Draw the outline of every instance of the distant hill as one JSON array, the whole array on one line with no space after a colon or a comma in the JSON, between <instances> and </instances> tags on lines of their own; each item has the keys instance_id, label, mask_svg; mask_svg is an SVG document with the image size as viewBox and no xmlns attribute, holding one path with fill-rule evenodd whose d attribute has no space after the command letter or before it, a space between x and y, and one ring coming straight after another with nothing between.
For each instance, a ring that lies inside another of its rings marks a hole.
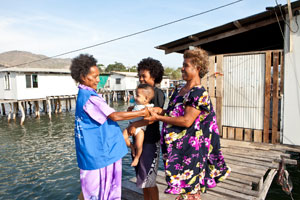
<instances>
[{"instance_id":1,"label":"distant hill","mask_svg":"<svg viewBox=\"0 0 300 200\"><path fill-rule=\"evenodd\" d=\"M43 59L47 58L47 56L35 54L29 52L21 51L9 51L0 54L0 68L2 67L1 65L8 66L12 66L30 62L37 60ZM48 59L43 61L35 62L28 64L17 66L20 67L40 68L59 69L64 69L69 68L69 67L71 63L71 59L65 59L55 58L53 59Z\"/></svg>"}]
</instances>

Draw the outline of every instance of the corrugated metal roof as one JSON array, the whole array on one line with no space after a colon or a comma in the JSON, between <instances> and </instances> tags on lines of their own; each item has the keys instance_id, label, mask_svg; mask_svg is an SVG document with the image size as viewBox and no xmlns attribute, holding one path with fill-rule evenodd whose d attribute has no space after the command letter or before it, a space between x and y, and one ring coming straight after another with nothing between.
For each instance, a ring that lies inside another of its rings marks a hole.
<instances>
[{"instance_id":1,"label":"corrugated metal roof","mask_svg":"<svg viewBox=\"0 0 300 200\"><path fill-rule=\"evenodd\" d=\"M125 76L135 77L139 76L137 74L137 72L125 72L111 71L111 73L117 74Z\"/></svg>"},{"instance_id":2,"label":"corrugated metal roof","mask_svg":"<svg viewBox=\"0 0 300 200\"><path fill-rule=\"evenodd\" d=\"M279 7L275 7L274 9L268 10L248 17L233 21L223 25L197 33L193 34L171 42L154 47L158 49L165 50L165 54L174 52L183 53L184 50L188 49L189 46L199 46L206 45L207 49L205 50L210 50L209 45L214 46L222 39L234 36L243 33L272 24L276 24L278 29L278 24L274 10L275 8L276 13L279 17L279 20L282 20L281 13ZM292 2L292 8L300 8L300 1ZM281 11L284 12L287 5L283 6ZM224 45L221 41L220 45ZM271 28L274 29L275 25ZM240 41L236 42L240 44ZM278 49L278 43L276 47ZM257 35L254 37L258 38ZM249 37L249 35L246 36Z\"/></svg>"},{"instance_id":3,"label":"corrugated metal roof","mask_svg":"<svg viewBox=\"0 0 300 200\"><path fill-rule=\"evenodd\" d=\"M5 68L0 68L0 72L31 72L48 73L66 73L70 74L71 73L69 69L57 69L41 68L28 68L12 67L7 67Z\"/></svg>"}]
</instances>

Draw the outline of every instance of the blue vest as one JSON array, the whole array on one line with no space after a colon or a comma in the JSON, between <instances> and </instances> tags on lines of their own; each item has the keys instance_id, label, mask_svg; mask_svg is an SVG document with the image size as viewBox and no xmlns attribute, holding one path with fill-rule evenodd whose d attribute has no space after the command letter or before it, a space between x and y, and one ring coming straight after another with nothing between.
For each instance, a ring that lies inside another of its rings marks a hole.
<instances>
[{"instance_id":1,"label":"blue vest","mask_svg":"<svg viewBox=\"0 0 300 200\"><path fill-rule=\"evenodd\" d=\"M108 118L105 123L101 124L94 120L85 112L83 108L86 103L91 95L98 96L97 92L83 89L79 89L76 105L75 120L75 140L77 159L78 165L80 169L86 170L90 170L99 169L107 166L117 161L127 154L128 151L120 128L118 124L112 120Z\"/></svg>"}]
</instances>

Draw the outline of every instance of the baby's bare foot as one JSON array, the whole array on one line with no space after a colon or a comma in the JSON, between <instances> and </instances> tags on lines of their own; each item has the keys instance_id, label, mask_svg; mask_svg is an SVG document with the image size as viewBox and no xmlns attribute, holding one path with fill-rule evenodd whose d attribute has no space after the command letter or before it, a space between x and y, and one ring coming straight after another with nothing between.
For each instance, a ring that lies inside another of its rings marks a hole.
<instances>
[{"instance_id":1,"label":"baby's bare foot","mask_svg":"<svg viewBox=\"0 0 300 200\"><path fill-rule=\"evenodd\" d=\"M132 167L134 167L138 165L139 159L137 158L135 158L131 164Z\"/></svg>"}]
</instances>

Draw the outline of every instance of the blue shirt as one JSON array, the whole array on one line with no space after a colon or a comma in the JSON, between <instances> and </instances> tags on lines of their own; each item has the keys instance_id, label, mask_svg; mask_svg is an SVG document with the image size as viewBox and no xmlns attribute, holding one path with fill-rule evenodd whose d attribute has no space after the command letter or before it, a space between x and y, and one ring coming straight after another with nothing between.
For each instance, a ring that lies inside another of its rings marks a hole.
<instances>
[{"instance_id":1,"label":"blue shirt","mask_svg":"<svg viewBox=\"0 0 300 200\"><path fill-rule=\"evenodd\" d=\"M117 161L127 154L127 148L120 128L118 124L112 120L108 118L103 124L101 124L90 117L84 110L84 106L91 96L99 96L94 90L90 90L79 88L79 90L76 104L75 121L75 142L77 158L78 165L80 169L86 170L90 170L99 169L107 166Z\"/></svg>"}]
</instances>

